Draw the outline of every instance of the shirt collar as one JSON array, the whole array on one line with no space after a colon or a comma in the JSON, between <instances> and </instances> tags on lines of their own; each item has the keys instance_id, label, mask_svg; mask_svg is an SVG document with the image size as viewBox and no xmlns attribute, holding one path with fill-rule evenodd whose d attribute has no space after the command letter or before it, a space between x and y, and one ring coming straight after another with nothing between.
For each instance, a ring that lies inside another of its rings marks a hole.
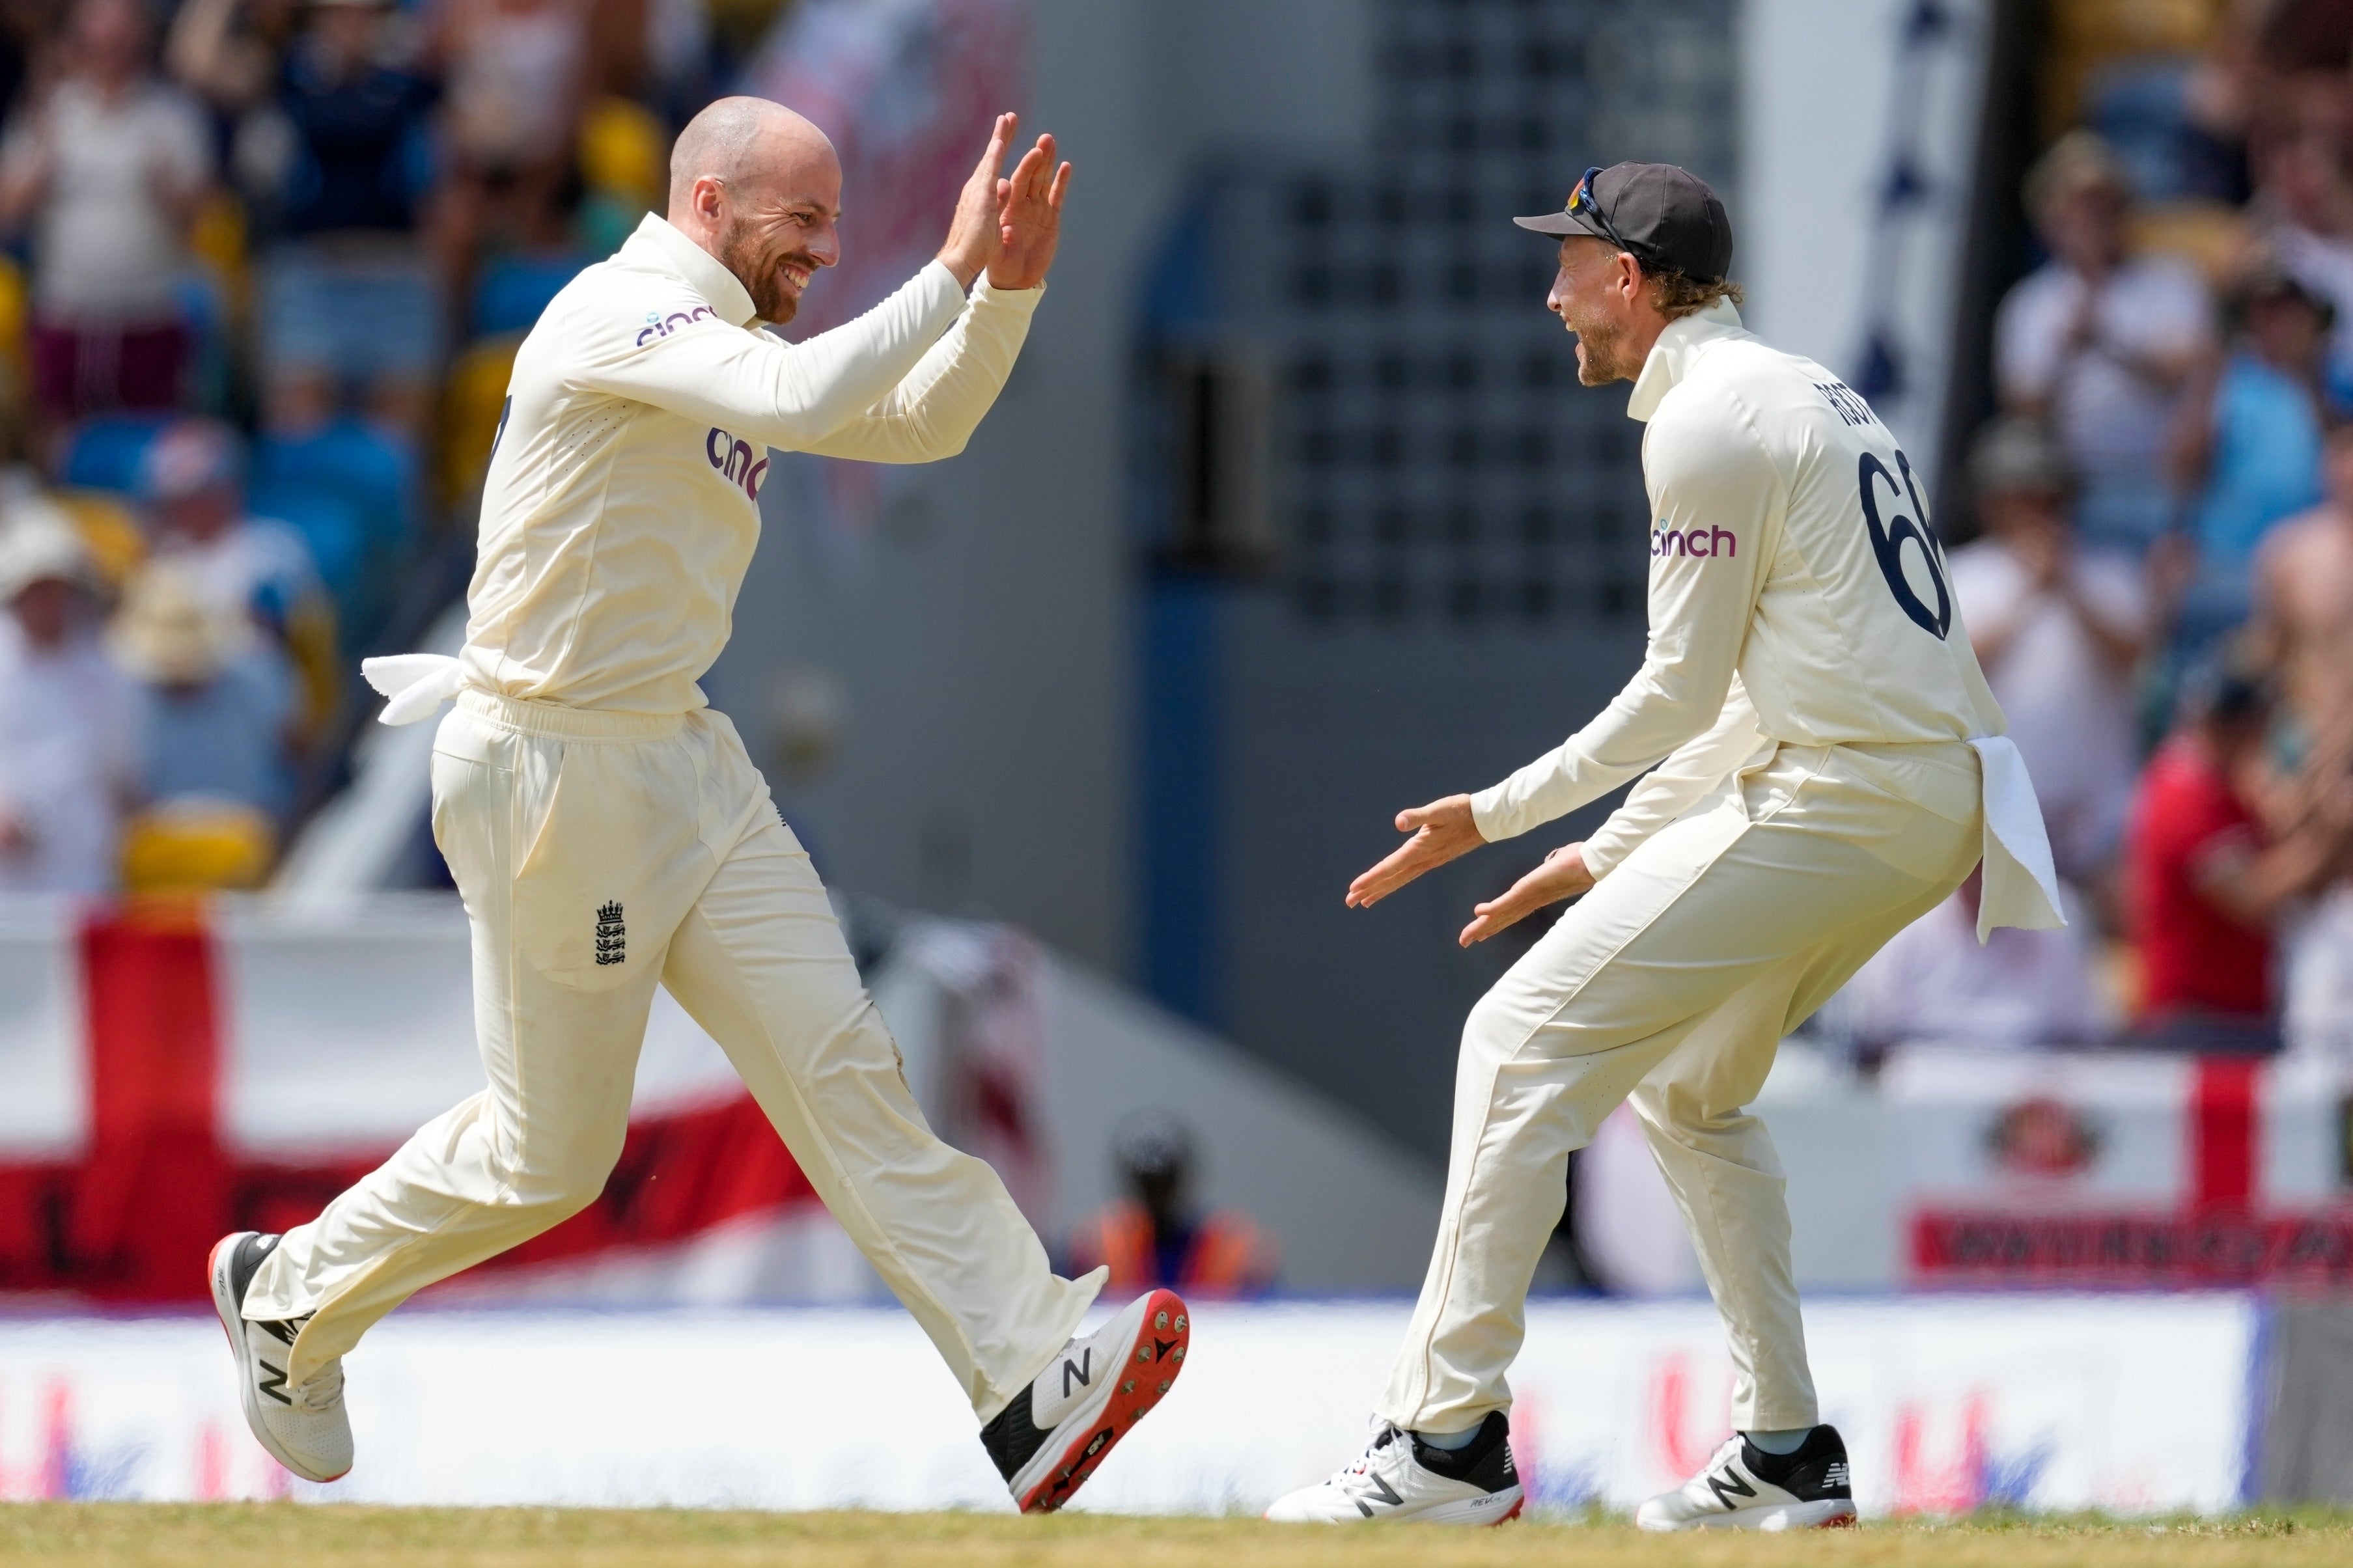
<instances>
[{"instance_id":1,"label":"shirt collar","mask_svg":"<svg viewBox=\"0 0 2353 1568\"><path fill-rule=\"evenodd\" d=\"M696 289L722 319L737 327L746 326L756 318L756 307L740 280L718 259L657 214L649 213L621 249L635 259L675 273Z\"/></svg>"},{"instance_id":2,"label":"shirt collar","mask_svg":"<svg viewBox=\"0 0 2353 1568\"><path fill-rule=\"evenodd\" d=\"M1737 310L1728 300L1720 299L1699 311L1669 322L1654 343L1637 381L1627 409L1630 417L1648 423L1667 394L1682 380L1706 345L1733 335L1746 335Z\"/></svg>"}]
</instances>

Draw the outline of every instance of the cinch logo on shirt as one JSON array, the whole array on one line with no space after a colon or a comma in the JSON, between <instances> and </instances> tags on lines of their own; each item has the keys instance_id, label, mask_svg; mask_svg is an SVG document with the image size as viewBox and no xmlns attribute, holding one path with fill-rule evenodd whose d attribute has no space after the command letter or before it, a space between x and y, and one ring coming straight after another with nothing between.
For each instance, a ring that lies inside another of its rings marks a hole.
<instances>
[{"instance_id":1,"label":"cinch logo on shirt","mask_svg":"<svg viewBox=\"0 0 2353 1568\"><path fill-rule=\"evenodd\" d=\"M1719 554L1729 557L1736 555L1736 538L1732 532L1717 527L1683 531L1654 525L1650 553L1654 557L1675 555L1713 558Z\"/></svg>"},{"instance_id":2,"label":"cinch logo on shirt","mask_svg":"<svg viewBox=\"0 0 2353 1568\"><path fill-rule=\"evenodd\" d=\"M711 466L726 479L737 484L750 499L755 501L769 459L764 456L757 457L748 443L718 427L711 427L706 437L706 456Z\"/></svg>"},{"instance_id":3,"label":"cinch logo on shirt","mask_svg":"<svg viewBox=\"0 0 2353 1568\"><path fill-rule=\"evenodd\" d=\"M641 346L651 337L667 337L681 327L702 319L716 319L714 311L706 305L699 305L691 311L676 311L665 316L659 311L648 312L645 318L647 324L635 339L636 346Z\"/></svg>"}]
</instances>

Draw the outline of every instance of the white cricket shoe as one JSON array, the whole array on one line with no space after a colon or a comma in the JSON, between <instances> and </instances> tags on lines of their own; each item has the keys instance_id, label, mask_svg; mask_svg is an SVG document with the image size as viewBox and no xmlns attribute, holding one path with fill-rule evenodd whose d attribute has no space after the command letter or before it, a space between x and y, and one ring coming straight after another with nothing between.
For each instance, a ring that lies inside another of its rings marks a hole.
<instances>
[{"instance_id":1,"label":"white cricket shoe","mask_svg":"<svg viewBox=\"0 0 2353 1568\"><path fill-rule=\"evenodd\" d=\"M286 1357L304 1320L246 1321L241 1311L243 1299L259 1267L279 1243L279 1237L241 1231L225 1237L213 1247L208 1263L214 1303L236 1360L243 1409L251 1431L260 1445L291 1473L317 1483L337 1480L353 1468L353 1445L343 1397L343 1379L340 1358L331 1361L310 1382L296 1389L286 1385Z\"/></svg>"},{"instance_id":2,"label":"white cricket shoe","mask_svg":"<svg viewBox=\"0 0 2353 1568\"><path fill-rule=\"evenodd\" d=\"M1114 1445L1169 1392L1187 1352L1190 1322L1186 1304L1173 1291L1156 1289L1134 1301L1093 1334L1069 1342L1060 1356L980 1432L982 1440L1022 1512L1050 1512L1060 1509L1091 1476Z\"/></svg>"},{"instance_id":3,"label":"white cricket shoe","mask_svg":"<svg viewBox=\"0 0 2353 1568\"><path fill-rule=\"evenodd\" d=\"M1695 1477L1680 1488L1648 1500L1636 1510L1635 1522L1643 1530L1656 1531L1716 1528L1773 1531L1851 1525L1855 1519L1846 1450L1834 1426L1815 1426L1799 1449L1784 1457L1764 1453L1738 1433L1725 1442Z\"/></svg>"},{"instance_id":4,"label":"white cricket shoe","mask_svg":"<svg viewBox=\"0 0 2353 1568\"><path fill-rule=\"evenodd\" d=\"M1281 1497L1263 1515L1270 1521L1301 1523L1355 1523L1393 1521L1470 1526L1499 1525L1519 1515L1525 1499L1511 1455L1507 1418L1493 1411L1469 1445L1458 1450L1437 1449L1391 1424L1384 1424L1360 1458L1323 1483Z\"/></svg>"}]
</instances>

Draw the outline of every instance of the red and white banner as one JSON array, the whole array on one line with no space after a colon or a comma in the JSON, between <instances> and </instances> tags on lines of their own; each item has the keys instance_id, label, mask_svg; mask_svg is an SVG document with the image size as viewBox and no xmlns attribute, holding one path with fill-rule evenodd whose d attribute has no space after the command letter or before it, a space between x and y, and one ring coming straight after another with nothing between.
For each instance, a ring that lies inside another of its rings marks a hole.
<instances>
[{"instance_id":1,"label":"red and white banner","mask_svg":"<svg viewBox=\"0 0 2353 1568\"><path fill-rule=\"evenodd\" d=\"M213 1239L232 1229L280 1230L306 1220L420 1125L482 1087L470 1008L467 925L451 900L421 897L297 914L234 900L78 907L63 902L12 906L0 921L0 1292L67 1293L100 1301L157 1302L202 1300L205 1255ZM625 1150L601 1197L582 1214L477 1270L476 1292L572 1261L617 1258L816 1209L809 1185L714 1046L664 995L648 1036Z\"/></svg>"},{"instance_id":2,"label":"red and white banner","mask_svg":"<svg viewBox=\"0 0 2353 1568\"><path fill-rule=\"evenodd\" d=\"M2353 1283L2353 1062L2318 1050L2259 1061L2112 1051L2057 1054L1915 1045L1894 1051L1875 1082L1860 1079L1804 1041L1790 1041L1756 1104L1787 1169L1797 1280L1807 1290L1968 1286L2115 1289ZM1637 1121L1623 1109L1606 1122L1577 1168L1577 1218L1586 1253L1612 1288L1635 1295L1700 1290L1701 1274Z\"/></svg>"},{"instance_id":3,"label":"red and white banner","mask_svg":"<svg viewBox=\"0 0 2353 1568\"><path fill-rule=\"evenodd\" d=\"M1912 1282L2134 1287L2353 1282L2353 1134L2344 1068L2321 1058L2187 1058L2119 1053L2068 1057L1927 1049L1904 1054L1883 1077Z\"/></svg>"},{"instance_id":4,"label":"red and white banner","mask_svg":"<svg viewBox=\"0 0 2353 1568\"><path fill-rule=\"evenodd\" d=\"M426 1121L483 1087L472 1019L468 924L453 897L402 894L301 903L273 896L115 908L0 901L0 1296L61 1293L122 1303L201 1300L205 1249L232 1226L276 1229L304 1220ZM1110 1142L1129 1117L1148 1109L1180 1117L1199 1140L1202 1202L1242 1208L1284 1241L1290 1283L1322 1289L1406 1289L1419 1279L1435 1222L1440 1176L1296 1085L1001 924L905 919L869 982L926 1117L948 1142L990 1161L1049 1244L1117 1194ZM631 1128L605 1195L575 1220L435 1290L437 1297L642 1305L881 1300L882 1285L815 1199L716 1044L659 992L637 1068Z\"/></svg>"}]
</instances>

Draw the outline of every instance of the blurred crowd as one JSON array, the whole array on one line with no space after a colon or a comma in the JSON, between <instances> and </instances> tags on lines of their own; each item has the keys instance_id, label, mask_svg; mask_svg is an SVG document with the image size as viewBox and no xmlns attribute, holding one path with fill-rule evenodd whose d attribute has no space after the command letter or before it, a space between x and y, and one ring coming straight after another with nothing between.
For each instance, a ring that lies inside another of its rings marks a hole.
<instances>
[{"instance_id":1,"label":"blurred crowd","mask_svg":"<svg viewBox=\"0 0 2353 1568\"><path fill-rule=\"evenodd\" d=\"M358 652L415 632L454 588L516 342L554 293L661 201L672 129L743 68L782 0L0 0L0 889L79 892L258 884L304 811L332 789L358 710ZM2000 412L1976 439L1949 571L1963 618L2036 781L2078 917L2067 931L1974 937L1973 889L1900 936L1841 997L1834 1023L1864 1054L1922 1037L2031 1046L2126 1039L2209 1048L2272 1048L2286 1016L2353 1016L2353 0L2052 0L2043 111L2052 134L2022 191L2036 259L1992 322Z\"/></svg>"},{"instance_id":2,"label":"blurred crowd","mask_svg":"<svg viewBox=\"0 0 2353 1568\"><path fill-rule=\"evenodd\" d=\"M1837 1011L1841 1027L1865 1051L1923 1037L2021 1046L2127 1040L2208 1050L2263 1050L2345 1029L2353 1012L2353 0L2168 0L2167 4L2061 1L2045 105L2065 129L2033 164L2022 195L2040 263L2001 300L1992 329L2000 413L1977 437L1967 479L1975 513L1949 557L1954 596L2042 799L2056 863L2077 905L2073 930L1975 940L1974 887L1902 936L1859 976Z\"/></svg>"},{"instance_id":3,"label":"blurred crowd","mask_svg":"<svg viewBox=\"0 0 2353 1568\"><path fill-rule=\"evenodd\" d=\"M0 0L0 889L66 891L251 886L265 878L301 812L332 789L357 712L356 657L385 636L410 635L453 591L516 342L578 268L610 253L661 199L672 129L741 70L781 0Z\"/></svg>"}]
</instances>

